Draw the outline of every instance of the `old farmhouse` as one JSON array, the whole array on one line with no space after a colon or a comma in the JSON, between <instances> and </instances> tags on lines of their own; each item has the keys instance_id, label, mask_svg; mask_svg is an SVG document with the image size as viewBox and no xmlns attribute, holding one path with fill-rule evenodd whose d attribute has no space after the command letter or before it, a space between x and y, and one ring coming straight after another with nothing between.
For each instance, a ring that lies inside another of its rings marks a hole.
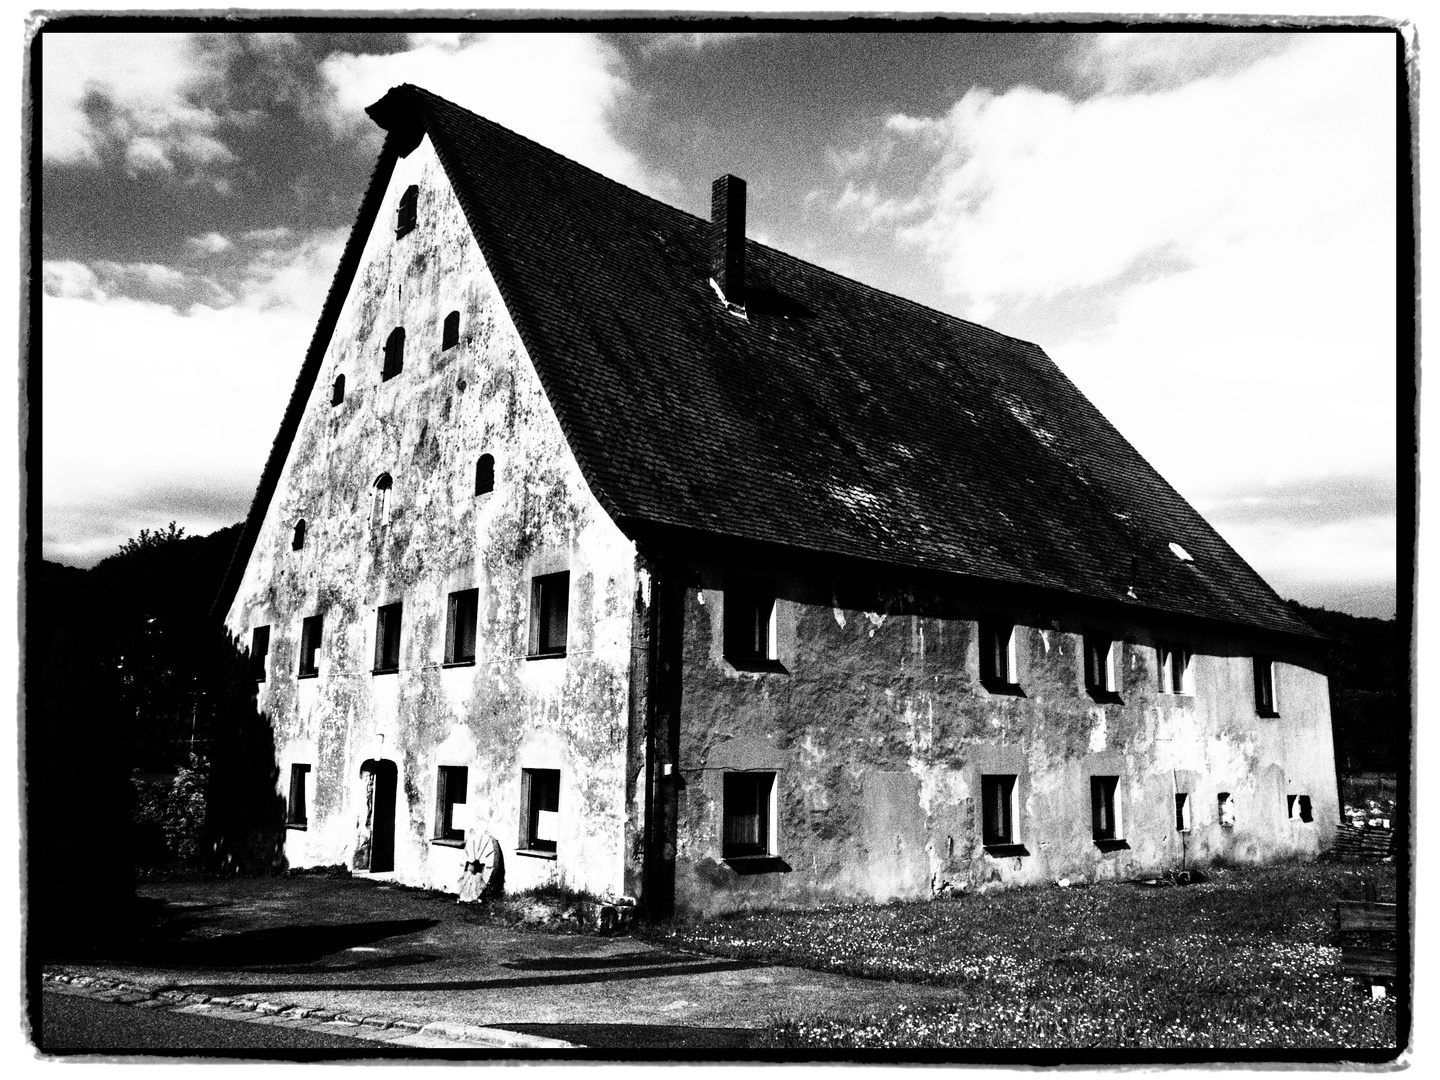
<instances>
[{"instance_id":1,"label":"old farmhouse","mask_svg":"<svg viewBox=\"0 0 1440 1080\"><path fill-rule=\"evenodd\" d=\"M291 866L341 863L415 884L455 888L467 827L499 840L508 890L555 882L602 897L634 896L652 913L917 896L950 887L1111 878L1200 864L1314 854L1329 846L1339 813L1322 642L1080 394L1038 347L870 288L745 238L745 183L722 176L708 222L648 198L427 92L406 84L368 110L387 136L246 524L227 588L227 627L251 654L260 707L274 726Z\"/></svg>"}]
</instances>

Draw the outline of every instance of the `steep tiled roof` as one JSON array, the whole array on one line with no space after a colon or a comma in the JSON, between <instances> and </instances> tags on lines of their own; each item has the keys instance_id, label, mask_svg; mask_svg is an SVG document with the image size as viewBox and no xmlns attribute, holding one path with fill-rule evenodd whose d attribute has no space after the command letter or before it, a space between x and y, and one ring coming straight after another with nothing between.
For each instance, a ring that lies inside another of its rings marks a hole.
<instances>
[{"instance_id":1,"label":"steep tiled roof","mask_svg":"<svg viewBox=\"0 0 1440 1080\"><path fill-rule=\"evenodd\" d=\"M590 485L622 527L670 526L1047 589L1290 633L1312 634L1275 593L1133 449L1038 347L865 286L752 241L746 245L746 318L727 311L710 284L709 223L625 187L426 91L403 85L369 110L400 145L428 132ZM1169 543L1180 543L1194 561L1177 559Z\"/></svg>"}]
</instances>

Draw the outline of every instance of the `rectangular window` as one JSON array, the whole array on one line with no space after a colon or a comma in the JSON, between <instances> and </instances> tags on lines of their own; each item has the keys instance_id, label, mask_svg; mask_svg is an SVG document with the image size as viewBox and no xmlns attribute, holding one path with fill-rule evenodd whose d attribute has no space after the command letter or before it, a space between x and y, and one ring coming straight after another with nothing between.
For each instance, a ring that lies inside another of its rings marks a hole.
<instances>
[{"instance_id":1,"label":"rectangular window","mask_svg":"<svg viewBox=\"0 0 1440 1080\"><path fill-rule=\"evenodd\" d=\"M377 614L374 667L374 674L398 672L400 659L400 641L402 610L402 604L398 602L378 607Z\"/></svg>"},{"instance_id":2,"label":"rectangular window","mask_svg":"<svg viewBox=\"0 0 1440 1080\"><path fill-rule=\"evenodd\" d=\"M1118 840L1122 835L1119 817L1120 810L1118 788L1118 776L1091 776L1092 812L1092 834L1095 841Z\"/></svg>"},{"instance_id":3,"label":"rectangular window","mask_svg":"<svg viewBox=\"0 0 1440 1080\"><path fill-rule=\"evenodd\" d=\"M437 771L437 790L434 823L434 840L464 841L464 830L463 811L457 812L456 805L463 806L467 801L468 779L468 766L440 766Z\"/></svg>"},{"instance_id":4,"label":"rectangular window","mask_svg":"<svg viewBox=\"0 0 1440 1080\"><path fill-rule=\"evenodd\" d=\"M1273 661L1267 657L1256 656L1253 662L1255 700L1257 713L1262 716L1278 716L1278 711L1275 689Z\"/></svg>"},{"instance_id":5,"label":"rectangular window","mask_svg":"<svg viewBox=\"0 0 1440 1080\"><path fill-rule=\"evenodd\" d=\"M1287 805L1288 815L1291 820L1296 820L1307 823L1313 821L1310 796L1306 795L1292 795L1287 795Z\"/></svg>"},{"instance_id":6,"label":"rectangular window","mask_svg":"<svg viewBox=\"0 0 1440 1080\"><path fill-rule=\"evenodd\" d=\"M569 571L536 576L532 581L530 620L530 656L535 657L564 656L566 652L568 627L568 591Z\"/></svg>"},{"instance_id":7,"label":"rectangular window","mask_svg":"<svg viewBox=\"0 0 1440 1080\"><path fill-rule=\"evenodd\" d=\"M1193 694L1193 685L1191 675L1191 652L1186 646L1178 644L1161 644L1159 648L1160 692L1170 694Z\"/></svg>"},{"instance_id":8,"label":"rectangular window","mask_svg":"<svg viewBox=\"0 0 1440 1080\"><path fill-rule=\"evenodd\" d=\"M254 628L252 632L252 643L249 660L252 677L257 682L266 682L267 675L270 629L268 625Z\"/></svg>"},{"instance_id":9,"label":"rectangular window","mask_svg":"<svg viewBox=\"0 0 1440 1080\"><path fill-rule=\"evenodd\" d=\"M777 657L774 586L765 582L752 579L734 579L726 582L724 597L724 655L729 661L752 662L774 661Z\"/></svg>"},{"instance_id":10,"label":"rectangular window","mask_svg":"<svg viewBox=\"0 0 1440 1080\"><path fill-rule=\"evenodd\" d=\"M1087 635L1084 642L1086 687L1094 695L1114 695L1117 686L1116 664L1117 642L1109 638L1096 635Z\"/></svg>"},{"instance_id":11,"label":"rectangular window","mask_svg":"<svg viewBox=\"0 0 1440 1080\"><path fill-rule=\"evenodd\" d=\"M1175 812L1176 830L1180 832L1191 832L1191 806L1189 793L1182 793L1175 794Z\"/></svg>"},{"instance_id":12,"label":"rectangular window","mask_svg":"<svg viewBox=\"0 0 1440 1080\"><path fill-rule=\"evenodd\" d=\"M475 662L478 613L478 588L450 593L448 604L445 657L446 664L467 664Z\"/></svg>"},{"instance_id":13,"label":"rectangular window","mask_svg":"<svg viewBox=\"0 0 1440 1080\"><path fill-rule=\"evenodd\" d=\"M298 675L302 678L318 676L318 656L321 642L323 621L321 614L303 618L302 626L300 658Z\"/></svg>"},{"instance_id":14,"label":"rectangular window","mask_svg":"<svg viewBox=\"0 0 1440 1080\"><path fill-rule=\"evenodd\" d=\"M304 828L308 823L307 802L307 778L311 768L310 764L291 764L289 795L287 806L286 824L291 827Z\"/></svg>"},{"instance_id":15,"label":"rectangular window","mask_svg":"<svg viewBox=\"0 0 1440 1080\"><path fill-rule=\"evenodd\" d=\"M1222 828L1233 828L1236 821L1236 809L1234 801L1229 792L1222 791L1217 794L1217 819Z\"/></svg>"},{"instance_id":16,"label":"rectangular window","mask_svg":"<svg viewBox=\"0 0 1440 1080\"><path fill-rule=\"evenodd\" d=\"M774 772L732 772L723 776L723 820L722 857L727 859L774 856L771 827L775 777Z\"/></svg>"},{"instance_id":17,"label":"rectangular window","mask_svg":"<svg viewBox=\"0 0 1440 1080\"><path fill-rule=\"evenodd\" d=\"M417 223L418 185L411 185L403 192L396 209L396 220L395 229L397 238L402 237L415 228Z\"/></svg>"},{"instance_id":18,"label":"rectangular window","mask_svg":"<svg viewBox=\"0 0 1440 1080\"><path fill-rule=\"evenodd\" d=\"M535 769L523 769L522 774L520 847L524 850L548 853L557 852L558 828L558 808L560 788L560 774L559 770Z\"/></svg>"},{"instance_id":19,"label":"rectangular window","mask_svg":"<svg viewBox=\"0 0 1440 1080\"><path fill-rule=\"evenodd\" d=\"M1018 687L1018 670L1015 629L1012 623L1000 621L981 622L981 676L983 684L992 689L1014 689Z\"/></svg>"},{"instance_id":20,"label":"rectangular window","mask_svg":"<svg viewBox=\"0 0 1440 1080\"><path fill-rule=\"evenodd\" d=\"M1018 843L1015 808L1016 775L1011 774L981 775L982 816L982 839L985 846L990 847L1012 845Z\"/></svg>"}]
</instances>

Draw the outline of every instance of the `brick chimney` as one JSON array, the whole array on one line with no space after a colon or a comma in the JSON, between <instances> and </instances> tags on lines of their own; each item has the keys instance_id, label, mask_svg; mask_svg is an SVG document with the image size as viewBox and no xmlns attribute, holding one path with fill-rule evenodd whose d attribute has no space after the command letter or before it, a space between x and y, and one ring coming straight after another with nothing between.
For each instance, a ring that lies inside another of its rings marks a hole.
<instances>
[{"instance_id":1,"label":"brick chimney","mask_svg":"<svg viewBox=\"0 0 1440 1080\"><path fill-rule=\"evenodd\" d=\"M745 216L746 184L741 178L726 174L715 181L712 187L711 246L711 276L726 301L732 305L743 306L745 285Z\"/></svg>"}]
</instances>

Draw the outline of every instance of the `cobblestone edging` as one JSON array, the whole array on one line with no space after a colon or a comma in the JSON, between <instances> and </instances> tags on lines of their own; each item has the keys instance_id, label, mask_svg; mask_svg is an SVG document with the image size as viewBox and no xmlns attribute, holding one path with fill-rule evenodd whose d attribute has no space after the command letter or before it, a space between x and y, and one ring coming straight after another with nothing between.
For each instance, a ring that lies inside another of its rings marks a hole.
<instances>
[{"instance_id":1,"label":"cobblestone edging","mask_svg":"<svg viewBox=\"0 0 1440 1080\"><path fill-rule=\"evenodd\" d=\"M396 1037L415 1036L441 1039L474 1048L559 1049L578 1048L577 1044L496 1028L479 1027L443 1021L424 1023L367 1013L360 1014L260 1000L251 996L218 996L174 990L156 990L139 984L90 976L48 971L42 973L42 982L66 986L90 996L135 1007L189 1009L199 1006L249 1011L268 1019L354 1025L354 1030L345 1033L358 1038L391 1043Z\"/></svg>"}]
</instances>

